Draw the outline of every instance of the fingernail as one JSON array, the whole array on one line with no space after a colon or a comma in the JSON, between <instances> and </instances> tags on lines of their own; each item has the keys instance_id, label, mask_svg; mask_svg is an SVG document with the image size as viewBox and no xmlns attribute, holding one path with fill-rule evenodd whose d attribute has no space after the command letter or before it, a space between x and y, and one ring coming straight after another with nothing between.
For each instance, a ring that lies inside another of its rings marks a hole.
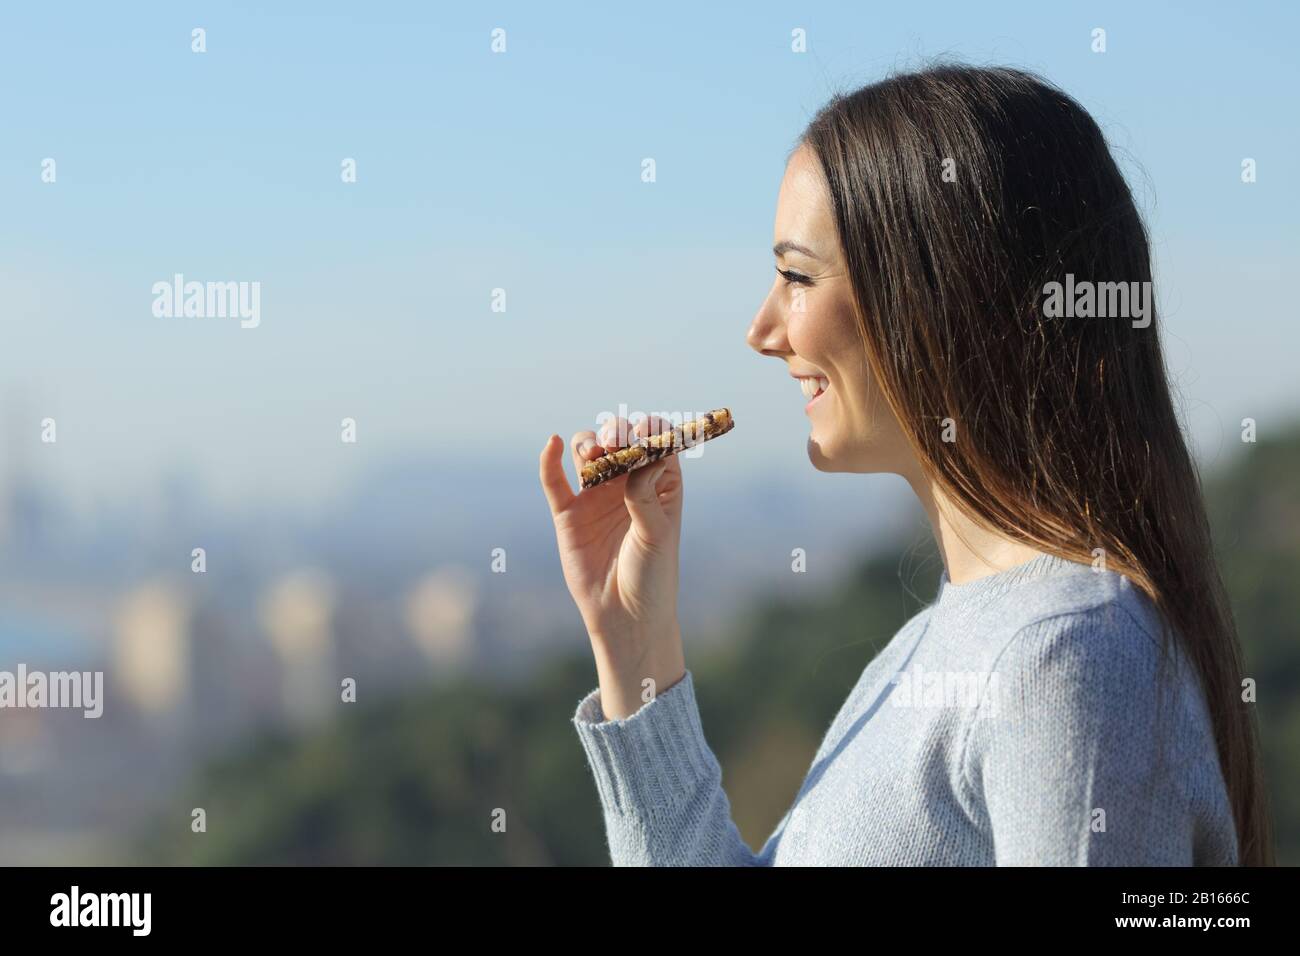
<instances>
[{"instance_id":1,"label":"fingernail","mask_svg":"<svg viewBox=\"0 0 1300 956\"><path fill-rule=\"evenodd\" d=\"M583 441L580 446L580 454L585 456L588 451L596 444L594 439L588 438Z\"/></svg>"}]
</instances>

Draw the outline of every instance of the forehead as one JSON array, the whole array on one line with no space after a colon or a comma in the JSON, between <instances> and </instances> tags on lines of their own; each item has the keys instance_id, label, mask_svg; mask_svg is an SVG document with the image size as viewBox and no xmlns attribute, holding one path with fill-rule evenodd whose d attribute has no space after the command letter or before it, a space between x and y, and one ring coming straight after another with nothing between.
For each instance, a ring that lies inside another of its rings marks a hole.
<instances>
[{"instance_id":1,"label":"forehead","mask_svg":"<svg viewBox=\"0 0 1300 956\"><path fill-rule=\"evenodd\" d=\"M778 197L774 235L776 241L793 240L810 247L823 256L831 251L827 244L835 239L835 227L825 180L813 151L805 145L800 147L790 157L782 180Z\"/></svg>"}]
</instances>

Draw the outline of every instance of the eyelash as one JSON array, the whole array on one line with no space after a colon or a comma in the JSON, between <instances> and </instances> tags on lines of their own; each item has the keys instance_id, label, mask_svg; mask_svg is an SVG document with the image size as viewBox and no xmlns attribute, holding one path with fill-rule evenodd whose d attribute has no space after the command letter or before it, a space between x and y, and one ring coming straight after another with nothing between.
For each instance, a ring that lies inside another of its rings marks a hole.
<instances>
[{"instance_id":1,"label":"eyelash","mask_svg":"<svg viewBox=\"0 0 1300 956\"><path fill-rule=\"evenodd\" d=\"M799 273L781 269L777 267L776 272L783 277L788 284L813 285L812 280L808 277Z\"/></svg>"}]
</instances>

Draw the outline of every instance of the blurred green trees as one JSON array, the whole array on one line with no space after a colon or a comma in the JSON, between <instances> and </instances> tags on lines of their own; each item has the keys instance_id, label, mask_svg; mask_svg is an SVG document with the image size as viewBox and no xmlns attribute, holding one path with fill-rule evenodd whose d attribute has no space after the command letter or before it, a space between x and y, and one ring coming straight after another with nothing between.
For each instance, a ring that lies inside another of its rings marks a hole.
<instances>
[{"instance_id":1,"label":"blurred green trees","mask_svg":"<svg viewBox=\"0 0 1300 956\"><path fill-rule=\"evenodd\" d=\"M1207 484L1207 499L1221 568L1245 651L1247 674L1256 680L1260 728L1279 863L1300 866L1300 427L1299 423L1284 436L1242 446L1244 450Z\"/></svg>"},{"instance_id":2,"label":"blurred green trees","mask_svg":"<svg viewBox=\"0 0 1300 956\"><path fill-rule=\"evenodd\" d=\"M543 668L528 684L505 688L468 683L372 705L355 704L346 718L305 739L265 739L204 769L184 797L155 819L131 859L162 863L237 864L571 865L608 863L596 789L569 718L596 680L583 634L574 635L574 655ZM690 652L706 734L721 763L735 821L751 847L757 849L791 803L825 729L866 665L903 622L932 598L941 564L932 549L922 554L900 545L862 563L829 597L804 601L763 600L710 653ZM1206 488L1222 566L1247 654L1249 673L1255 678L1280 862L1300 864L1300 430L1299 426L1287 438L1248 445ZM190 833L189 807L207 809L208 833ZM505 833L492 829L504 810Z\"/></svg>"}]
</instances>

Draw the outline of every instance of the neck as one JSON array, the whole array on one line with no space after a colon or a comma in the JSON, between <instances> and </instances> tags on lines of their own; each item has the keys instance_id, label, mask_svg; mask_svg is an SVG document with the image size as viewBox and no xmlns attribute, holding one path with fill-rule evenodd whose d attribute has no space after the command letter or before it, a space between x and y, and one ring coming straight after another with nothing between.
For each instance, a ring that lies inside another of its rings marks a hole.
<instances>
[{"instance_id":1,"label":"neck","mask_svg":"<svg viewBox=\"0 0 1300 956\"><path fill-rule=\"evenodd\" d=\"M984 525L977 523L962 513L934 482L921 478L909 479L909 483L929 518L931 529L942 557L949 581L961 585L1018 566L1043 555L1042 550L1017 542Z\"/></svg>"}]
</instances>

